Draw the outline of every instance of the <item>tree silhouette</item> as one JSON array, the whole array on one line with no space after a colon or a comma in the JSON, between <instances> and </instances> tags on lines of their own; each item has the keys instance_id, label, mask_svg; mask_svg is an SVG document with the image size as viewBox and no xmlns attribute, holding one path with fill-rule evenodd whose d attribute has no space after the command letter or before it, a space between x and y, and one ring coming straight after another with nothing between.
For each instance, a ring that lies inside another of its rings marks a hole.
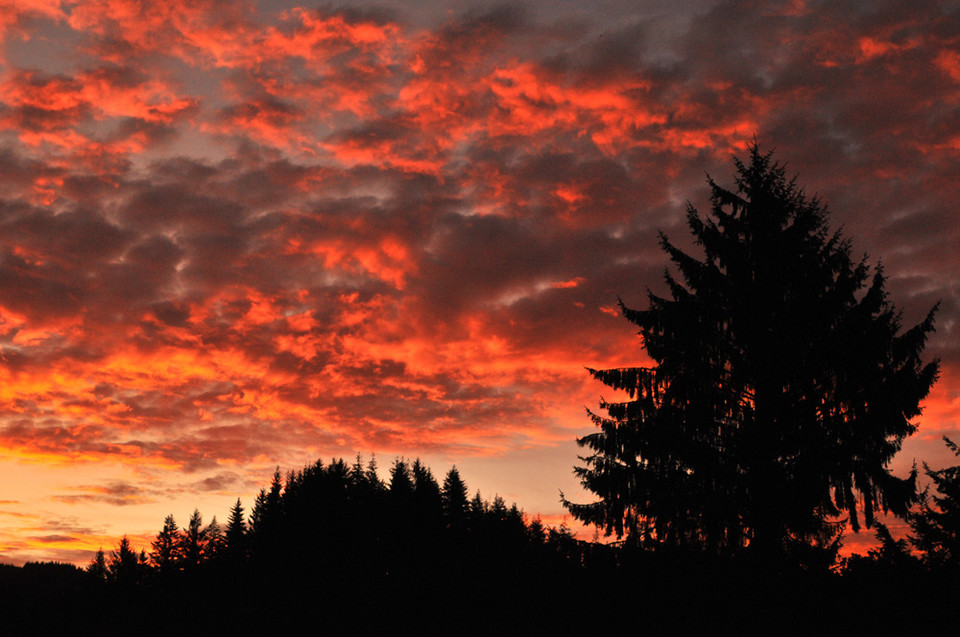
<instances>
[{"instance_id":1,"label":"tree silhouette","mask_svg":"<svg viewBox=\"0 0 960 637\"><path fill-rule=\"evenodd\" d=\"M196 508L189 520L186 528L181 532L180 547L184 569L191 570L198 568L206 556L208 538L206 530L203 526L202 516Z\"/></svg>"},{"instance_id":2,"label":"tree silhouette","mask_svg":"<svg viewBox=\"0 0 960 637\"><path fill-rule=\"evenodd\" d=\"M162 528L152 543L151 561L161 574L169 574L180 569L182 561L182 549L179 528L172 514L166 517Z\"/></svg>"},{"instance_id":3,"label":"tree silhouette","mask_svg":"<svg viewBox=\"0 0 960 637\"><path fill-rule=\"evenodd\" d=\"M827 210L816 197L810 200L779 164L753 144L747 164L736 158L735 190L725 189L710 179L712 208L706 219L688 204L687 222L703 259L686 254L661 234L659 243L681 275L665 274L669 298L648 291L649 308L638 312L619 303L623 315L637 327L653 366L588 371L597 379L629 396L627 401L599 402L606 415L589 414L600 430L577 441L591 452L575 470L583 485L600 498L594 504L565 503L574 517L639 542L693 547L722 554L739 552L745 547L762 556L783 555L798 547L820 544L836 548L837 527L830 520L845 512L854 531L860 528L859 508L868 527L879 509L904 516L915 497L915 472L903 479L890 474L888 463L915 426L910 421L938 375L938 361L924 364L920 358L927 335L932 331L935 308L917 325L901 333L900 314L887 298L882 269L851 258L851 242L827 227Z\"/></svg>"},{"instance_id":4,"label":"tree silhouette","mask_svg":"<svg viewBox=\"0 0 960 637\"><path fill-rule=\"evenodd\" d=\"M203 558L208 561L216 559L223 554L226 543L226 538L222 527L217 520L216 516L213 516L210 522L203 531L205 541L203 549Z\"/></svg>"},{"instance_id":5,"label":"tree silhouette","mask_svg":"<svg viewBox=\"0 0 960 637\"><path fill-rule=\"evenodd\" d=\"M929 486L921 495L921 505L917 511L911 513L909 520L912 531L911 542L923 553L925 562L932 568L952 567L953 569L960 567L960 465L948 467L938 470L932 470L924 463L925 472L930 479L938 495L929 496ZM945 443L956 456L960 456L960 447L948 438L944 437Z\"/></svg>"},{"instance_id":6,"label":"tree silhouette","mask_svg":"<svg viewBox=\"0 0 960 637\"><path fill-rule=\"evenodd\" d=\"M117 547L112 553L107 566L108 576L111 581L123 586L130 586L139 582L145 566L138 557L137 553L133 550L125 534L118 543Z\"/></svg>"},{"instance_id":7,"label":"tree silhouette","mask_svg":"<svg viewBox=\"0 0 960 637\"><path fill-rule=\"evenodd\" d=\"M391 495L399 501L407 502L412 498L414 490L414 484L409 465L401 458L396 458L390 470L390 481L389 488Z\"/></svg>"},{"instance_id":8,"label":"tree silhouette","mask_svg":"<svg viewBox=\"0 0 960 637\"><path fill-rule=\"evenodd\" d=\"M247 530L244 518L244 510L239 497L236 502L230 510L226 530L224 534L224 554L230 562L235 562L240 561L246 556L247 550Z\"/></svg>"},{"instance_id":9,"label":"tree silhouette","mask_svg":"<svg viewBox=\"0 0 960 637\"><path fill-rule=\"evenodd\" d=\"M108 580L109 573L104 552L101 547L86 568L86 572L97 582L104 582Z\"/></svg>"},{"instance_id":10,"label":"tree silhouette","mask_svg":"<svg viewBox=\"0 0 960 637\"><path fill-rule=\"evenodd\" d=\"M459 528L464 525L469 510L468 493L467 486L461 477L458 470L455 466L450 469L445 478L441 492L441 499L444 519L448 526Z\"/></svg>"}]
</instances>

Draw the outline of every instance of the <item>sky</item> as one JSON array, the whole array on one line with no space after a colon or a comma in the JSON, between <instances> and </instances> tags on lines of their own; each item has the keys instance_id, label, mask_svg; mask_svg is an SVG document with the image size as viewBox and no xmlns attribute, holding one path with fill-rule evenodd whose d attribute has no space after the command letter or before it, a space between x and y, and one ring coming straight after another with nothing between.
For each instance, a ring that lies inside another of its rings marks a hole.
<instances>
[{"instance_id":1,"label":"sky","mask_svg":"<svg viewBox=\"0 0 960 637\"><path fill-rule=\"evenodd\" d=\"M440 477L455 464L471 488L502 496L553 525L565 519L558 492L587 501L571 471L578 462L575 438L594 431L585 411L612 393L584 370L648 363L635 332L615 304L644 309L647 288L662 292L667 259L656 243L659 230L693 253L684 222L685 204L708 208L707 176L732 185L732 155L743 156L754 138L829 207L831 225L853 241L853 253L883 264L890 296L909 327L941 303L926 358L941 357L943 371L892 468L902 476L916 463L954 464L940 437L960 438L960 180L960 2L850 1L719 2L704 0L320 3L240 0L0 0L0 563L55 560L85 564L99 547L109 550L124 533L145 550L169 513L184 523L195 508L222 521L238 496L247 509L278 465L284 473L320 459L376 455L382 475L396 457L422 458Z\"/></svg>"}]
</instances>

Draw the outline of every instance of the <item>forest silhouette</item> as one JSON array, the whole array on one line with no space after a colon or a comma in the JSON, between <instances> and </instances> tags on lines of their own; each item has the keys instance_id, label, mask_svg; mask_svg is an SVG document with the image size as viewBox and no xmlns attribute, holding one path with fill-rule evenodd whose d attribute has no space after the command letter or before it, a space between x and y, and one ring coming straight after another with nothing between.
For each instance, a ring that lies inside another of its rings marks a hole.
<instances>
[{"instance_id":1,"label":"forest silhouette","mask_svg":"<svg viewBox=\"0 0 960 637\"><path fill-rule=\"evenodd\" d=\"M223 634L373 632L444 634L594 633L624 625L631 633L702 630L798 634L912 630L932 620L957 623L960 586L960 466L924 470L930 486L918 493L916 473L895 477L888 468L937 376L938 362L921 359L936 307L917 325L902 331L899 311L887 298L882 270L851 258L851 242L828 229L826 208L785 177L784 168L753 144L748 162L736 161L736 188L724 189L711 180L712 215L704 220L690 205L687 224L705 257L695 259L661 235L661 245L681 276L666 274L669 298L650 293L648 310L620 309L639 331L654 366L590 371L594 377L629 396L625 402L600 401L604 414L589 413L599 430L578 440L590 453L574 471L596 500L582 505L563 500L574 516L598 529L592 542L524 515L517 505L471 492L455 466L439 480L421 460L394 459L383 480L373 459L320 461L284 475L279 468L248 509L238 498L224 523L195 511L182 525L169 514L148 549L136 550L125 536L113 550L99 551L85 569L53 562L0 567L0 591L7 634ZM875 533L878 545L865 555L839 556L845 530L860 531L861 522ZM882 521L885 513L907 522L909 535L898 540Z\"/></svg>"},{"instance_id":2,"label":"forest silhouette","mask_svg":"<svg viewBox=\"0 0 960 637\"><path fill-rule=\"evenodd\" d=\"M439 483L425 464L395 459L386 482L379 478L373 461L364 465L359 457L355 462L319 462L283 477L278 470L247 513L238 499L224 525L195 511L182 529L169 515L148 550L137 552L125 536L112 551L100 551L85 569L62 563L29 563L21 567L0 565L0 591L7 634L168 634L254 634L285 631L315 634L339 629L368 634L405 625L424 634L515 634L556 630L566 634L628 623L650 629L693 630L707 621L715 627L766 628L777 626L783 635L818 628L821 635L872 625L914 627L930 616L956 616L955 595L960 592L960 528L956 524L960 487L960 466L931 472L934 490L910 515L911 540L895 540L883 524L876 525L880 547L830 564L785 566L667 545L654 548L630 542L603 543L575 538L566 527L550 528L496 496L491 502L470 491L455 467ZM897 599L897 611L849 615L849 608L874 609L884 600Z\"/></svg>"}]
</instances>

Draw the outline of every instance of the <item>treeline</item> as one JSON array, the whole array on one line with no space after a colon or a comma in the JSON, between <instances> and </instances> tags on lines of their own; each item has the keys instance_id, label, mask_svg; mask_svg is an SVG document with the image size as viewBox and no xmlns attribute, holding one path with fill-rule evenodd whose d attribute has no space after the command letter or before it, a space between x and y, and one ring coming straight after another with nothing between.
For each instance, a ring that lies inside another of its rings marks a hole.
<instances>
[{"instance_id":1,"label":"treeline","mask_svg":"<svg viewBox=\"0 0 960 637\"><path fill-rule=\"evenodd\" d=\"M214 517L207 525L198 509L181 529L173 515L167 515L148 552L136 553L125 536L108 556L101 549L85 570L98 583L128 587L152 581L176 581L252 573L259 577L278 575L288 578L324 573L343 582L433 577L454 567L476 571L494 568L524 569L539 560L559 558L562 562L582 563L589 553L587 544L576 540L566 528L547 528L538 517L527 522L516 504L508 505L499 495L488 501L477 491L472 497L456 466L449 470L441 483L421 460L395 459L386 482L379 477L374 459L365 465L359 455L352 465L339 458L327 464L321 461L284 477L277 469L269 486L260 490L248 517L240 498L234 504L224 525Z\"/></svg>"},{"instance_id":2,"label":"treeline","mask_svg":"<svg viewBox=\"0 0 960 637\"><path fill-rule=\"evenodd\" d=\"M359 456L352 464L340 459L317 463L283 476L278 468L268 486L261 490L249 510L238 499L223 524L214 517L207 522L197 509L182 526L169 514L147 550L137 551L125 536L113 550L100 550L85 569L78 569L56 613L30 612L49 593L35 590L17 606L37 622L69 620L115 634L155 634L173 626L187 634L295 630L306 616L321 622L326 629L358 626L363 634L404 622L432 632L474 616L460 632L471 633L481 626L499 632L567 622L566 613L582 595L582 573L614 559L614 548L577 540L566 527L549 527L498 496L486 500L478 490L472 493L455 466L440 481L421 460L396 459L382 480L374 460L365 463Z\"/></svg>"},{"instance_id":3,"label":"treeline","mask_svg":"<svg viewBox=\"0 0 960 637\"><path fill-rule=\"evenodd\" d=\"M625 541L613 544L579 541L565 528L549 528L499 497L473 496L455 467L440 482L421 461L395 460L386 481L380 479L374 462L320 462L283 476L278 470L248 511L237 500L224 524L195 512L182 527L168 515L148 550L137 552L124 537L113 551L98 553L85 570L62 564L28 564L21 568L0 566L0 605L10 634L53 634L69 628L72 634L237 634L347 631L368 634L402 627L425 634L589 633L626 622L637 629L687 632L708 623L720 630L776 629L779 634L861 632L875 626L888 631L914 629L932 617L960 619L955 601L960 592L960 506L960 466L928 472L933 484L911 519L913 544L895 538L879 526L880 548L837 564L773 564Z\"/></svg>"}]
</instances>

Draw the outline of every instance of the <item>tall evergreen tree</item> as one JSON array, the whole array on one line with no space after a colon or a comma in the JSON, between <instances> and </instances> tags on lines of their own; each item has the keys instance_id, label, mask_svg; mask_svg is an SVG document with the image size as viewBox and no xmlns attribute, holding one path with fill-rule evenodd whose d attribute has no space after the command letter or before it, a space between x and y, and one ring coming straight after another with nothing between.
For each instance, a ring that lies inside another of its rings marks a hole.
<instances>
[{"instance_id":1,"label":"tall evergreen tree","mask_svg":"<svg viewBox=\"0 0 960 637\"><path fill-rule=\"evenodd\" d=\"M152 563L161 574L168 574L179 569L182 561L182 548L180 539L179 528L172 514L165 517L163 527L152 544L152 550L150 555Z\"/></svg>"},{"instance_id":2,"label":"tall evergreen tree","mask_svg":"<svg viewBox=\"0 0 960 637\"><path fill-rule=\"evenodd\" d=\"M783 554L791 547L825 542L831 535L831 518L846 513L854 530L860 529L858 502L868 527L879 509L904 516L915 497L915 472L904 479L892 475L887 466L905 438L916 430L911 421L938 374L938 362L923 363L920 356L933 325L934 307L920 324L901 332L900 314L887 298L882 270L851 258L851 243L828 228L826 208L785 177L785 168L752 145L748 163L736 159L736 189L728 190L710 180L712 209L707 219L688 205L687 222L703 258L687 255L661 234L661 245L680 274L679 280L667 272L668 298L648 292L649 309L638 311L619 304L624 317L636 325L653 366L589 371L596 378L629 396L625 402L600 402L607 415L589 414L600 430L577 441L591 452L574 471L600 501L590 504L565 503L574 517L636 540L695 547L721 553L740 551L746 544L760 554Z\"/></svg>"},{"instance_id":3,"label":"tall evergreen tree","mask_svg":"<svg viewBox=\"0 0 960 637\"><path fill-rule=\"evenodd\" d=\"M362 459L362 456L359 452L356 456L355 462L351 466L349 472L349 476L351 488L355 489L359 492L365 490L368 484L368 479Z\"/></svg>"},{"instance_id":4,"label":"tall evergreen tree","mask_svg":"<svg viewBox=\"0 0 960 637\"><path fill-rule=\"evenodd\" d=\"M181 534L181 551L184 569L189 570L195 570L202 562L206 552L207 540L206 530L203 525L202 517L198 509L195 509L187 525L183 530Z\"/></svg>"},{"instance_id":5,"label":"tall evergreen tree","mask_svg":"<svg viewBox=\"0 0 960 637\"><path fill-rule=\"evenodd\" d=\"M261 488L256 497L251 514L249 529L250 533L255 536L260 536L264 533L265 519L267 512L267 494L265 489Z\"/></svg>"},{"instance_id":6,"label":"tall evergreen tree","mask_svg":"<svg viewBox=\"0 0 960 637\"><path fill-rule=\"evenodd\" d=\"M378 466L375 455L372 455L368 463L366 472L368 481L374 488L377 491L381 491L385 488L383 482L380 478L378 472Z\"/></svg>"},{"instance_id":7,"label":"tall evergreen tree","mask_svg":"<svg viewBox=\"0 0 960 637\"><path fill-rule=\"evenodd\" d=\"M455 527L462 526L465 522L469 508L467 486L460 476L458 469L454 466L450 469L445 478L441 492L442 504L444 517L447 525Z\"/></svg>"},{"instance_id":8,"label":"tall evergreen tree","mask_svg":"<svg viewBox=\"0 0 960 637\"><path fill-rule=\"evenodd\" d=\"M225 535L225 544L224 551L229 560L234 561L240 561L246 556L247 548L247 531L244 516L244 509L239 497L236 502L230 510Z\"/></svg>"},{"instance_id":9,"label":"tall evergreen tree","mask_svg":"<svg viewBox=\"0 0 960 637\"><path fill-rule=\"evenodd\" d=\"M390 472L390 483L389 490L394 499L398 501L406 501L411 498L414 490L414 484L409 465L401 458L396 458Z\"/></svg>"},{"instance_id":10,"label":"tall evergreen tree","mask_svg":"<svg viewBox=\"0 0 960 637\"><path fill-rule=\"evenodd\" d=\"M273 552L278 546L279 539L278 534L281 528L283 503L282 492L282 481L279 467L276 467L269 490L261 489L255 501L251 515L250 528L251 552L266 558L264 552Z\"/></svg>"},{"instance_id":11,"label":"tall evergreen tree","mask_svg":"<svg viewBox=\"0 0 960 637\"><path fill-rule=\"evenodd\" d=\"M414 495L417 506L421 513L425 515L429 512L439 512L441 505L441 493L440 488L431 470L417 458L414 462L411 468L411 473L414 486Z\"/></svg>"},{"instance_id":12,"label":"tall evergreen tree","mask_svg":"<svg viewBox=\"0 0 960 637\"><path fill-rule=\"evenodd\" d=\"M283 506L281 473L278 466L275 470L270 487L266 495L266 503L265 516L268 526L279 526L282 518L282 510Z\"/></svg>"}]
</instances>

